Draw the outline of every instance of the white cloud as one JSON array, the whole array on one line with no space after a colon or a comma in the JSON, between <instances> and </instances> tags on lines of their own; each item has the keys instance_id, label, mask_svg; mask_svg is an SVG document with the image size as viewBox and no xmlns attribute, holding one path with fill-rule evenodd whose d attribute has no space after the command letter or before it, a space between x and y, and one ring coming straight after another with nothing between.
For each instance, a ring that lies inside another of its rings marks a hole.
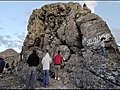
<instances>
[{"instance_id":1,"label":"white cloud","mask_svg":"<svg viewBox=\"0 0 120 90\"><path fill-rule=\"evenodd\" d=\"M116 44L119 46L120 46L120 43Z\"/></svg>"},{"instance_id":2,"label":"white cloud","mask_svg":"<svg viewBox=\"0 0 120 90\"><path fill-rule=\"evenodd\" d=\"M10 18L14 21L18 21L18 18L16 17L12 17Z\"/></svg>"},{"instance_id":3,"label":"white cloud","mask_svg":"<svg viewBox=\"0 0 120 90\"><path fill-rule=\"evenodd\" d=\"M32 13L33 10L32 10L28 9L30 10L25 10L24 12L25 16L29 17Z\"/></svg>"},{"instance_id":4,"label":"white cloud","mask_svg":"<svg viewBox=\"0 0 120 90\"><path fill-rule=\"evenodd\" d=\"M10 39L12 37L9 35L4 35L4 38L6 38Z\"/></svg>"},{"instance_id":5,"label":"white cloud","mask_svg":"<svg viewBox=\"0 0 120 90\"><path fill-rule=\"evenodd\" d=\"M5 49L7 49L11 48L18 52L20 52L22 48L23 42L25 38L25 32L24 32L20 34L14 34L12 35L16 37L14 40L12 36L8 35L0 35L0 49L4 46Z\"/></svg>"}]
</instances>

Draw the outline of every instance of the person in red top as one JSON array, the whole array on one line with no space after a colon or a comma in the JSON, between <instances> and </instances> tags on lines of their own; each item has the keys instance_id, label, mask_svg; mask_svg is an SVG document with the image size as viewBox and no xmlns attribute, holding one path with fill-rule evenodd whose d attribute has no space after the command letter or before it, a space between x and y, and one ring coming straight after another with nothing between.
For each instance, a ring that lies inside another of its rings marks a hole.
<instances>
[{"instance_id":1,"label":"person in red top","mask_svg":"<svg viewBox=\"0 0 120 90\"><path fill-rule=\"evenodd\" d=\"M63 57L60 55L60 51L58 51L58 52L53 59L55 67L55 78L56 80L60 80L60 76L59 78L60 75L59 74L60 69L60 65L61 65L63 61Z\"/></svg>"}]
</instances>

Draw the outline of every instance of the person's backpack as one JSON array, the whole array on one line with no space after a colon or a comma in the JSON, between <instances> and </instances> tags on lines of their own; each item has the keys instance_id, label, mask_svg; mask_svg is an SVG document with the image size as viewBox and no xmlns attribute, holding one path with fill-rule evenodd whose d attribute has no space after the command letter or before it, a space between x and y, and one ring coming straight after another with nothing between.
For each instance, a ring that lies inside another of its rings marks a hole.
<instances>
[{"instance_id":1,"label":"person's backpack","mask_svg":"<svg viewBox=\"0 0 120 90\"><path fill-rule=\"evenodd\" d=\"M34 50L30 56L28 57L27 62L29 64L29 68L31 66L38 66L39 64L39 58L35 50Z\"/></svg>"}]
</instances>

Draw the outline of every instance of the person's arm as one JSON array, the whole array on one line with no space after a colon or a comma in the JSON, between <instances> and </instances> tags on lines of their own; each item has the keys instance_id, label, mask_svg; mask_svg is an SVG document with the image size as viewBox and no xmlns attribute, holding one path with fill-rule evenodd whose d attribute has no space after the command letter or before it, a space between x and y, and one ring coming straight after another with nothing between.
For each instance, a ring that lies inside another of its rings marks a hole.
<instances>
[{"instance_id":1,"label":"person's arm","mask_svg":"<svg viewBox=\"0 0 120 90\"><path fill-rule=\"evenodd\" d=\"M64 59L64 57L62 57L61 60L61 65L63 63Z\"/></svg>"},{"instance_id":2,"label":"person's arm","mask_svg":"<svg viewBox=\"0 0 120 90\"><path fill-rule=\"evenodd\" d=\"M65 61L65 58L63 56L63 61Z\"/></svg>"},{"instance_id":3,"label":"person's arm","mask_svg":"<svg viewBox=\"0 0 120 90\"><path fill-rule=\"evenodd\" d=\"M43 57L41 63L43 64Z\"/></svg>"},{"instance_id":4,"label":"person's arm","mask_svg":"<svg viewBox=\"0 0 120 90\"><path fill-rule=\"evenodd\" d=\"M55 63L56 56L54 56L53 59L53 63Z\"/></svg>"},{"instance_id":5,"label":"person's arm","mask_svg":"<svg viewBox=\"0 0 120 90\"><path fill-rule=\"evenodd\" d=\"M4 62L4 69L5 67L5 60Z\"/></svg>"},{"instance_id":6,"label":"person's arm","mask_svg":"<svg viewBox=\"0 0 120 90\"><path fill-rule=\"evenodd\" d=\"M52 58L50 56L50 63L52 63Z\"/></svg>"}]
</instances>

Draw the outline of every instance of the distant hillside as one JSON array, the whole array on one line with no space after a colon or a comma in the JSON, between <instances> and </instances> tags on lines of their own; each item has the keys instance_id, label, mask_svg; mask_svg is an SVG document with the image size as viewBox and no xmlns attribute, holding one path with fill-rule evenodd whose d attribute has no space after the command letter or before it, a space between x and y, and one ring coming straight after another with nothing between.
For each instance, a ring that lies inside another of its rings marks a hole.
<instances>
[{"instance_id":1,"label":"distant hillside","mask_svg":"<svg viewBox=\"0 0 120 90\"><path fill-rule=\"evenodd\" d=\"M11 63L14 62L14 66L16 66L16 64L19 60L19 52L18 54L15 50L11 49L6 49L5 51L1 52L0 53L0 58L1 56L4 60L5 58L6 63L9 63L9 65L13 64Z\"/></svg>"}]
</instances>

